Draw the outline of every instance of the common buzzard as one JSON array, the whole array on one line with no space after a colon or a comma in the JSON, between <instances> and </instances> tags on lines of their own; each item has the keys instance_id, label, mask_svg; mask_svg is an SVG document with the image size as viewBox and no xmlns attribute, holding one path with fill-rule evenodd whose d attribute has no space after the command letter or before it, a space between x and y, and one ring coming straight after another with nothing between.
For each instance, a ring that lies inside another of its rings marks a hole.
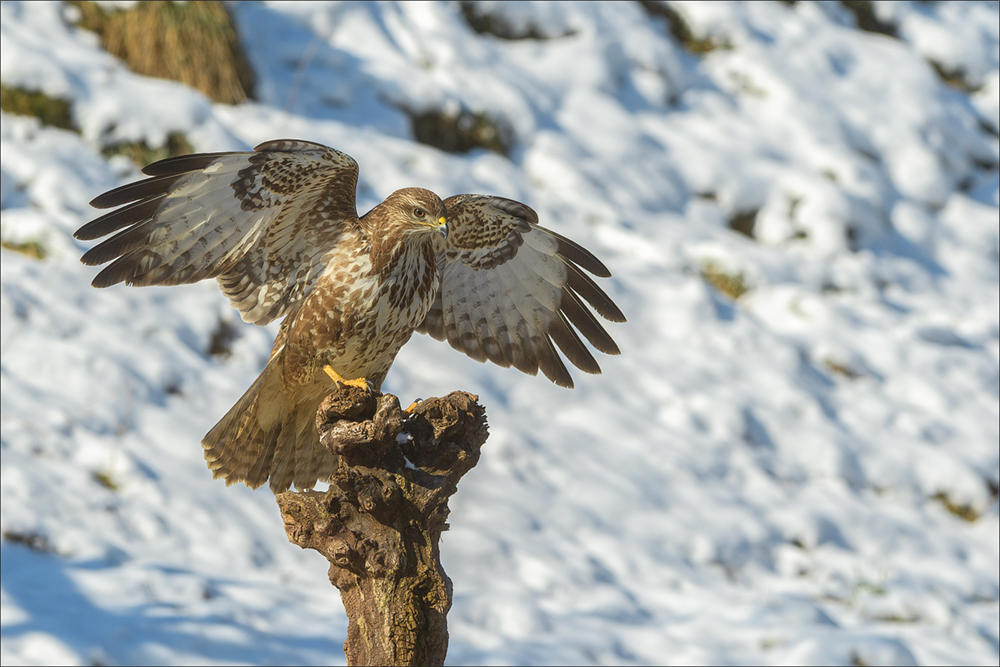
<instances>
[{"instance_id":1,"label":"common buzzard","mask_svg":"<svg viewBox=\"0 0 1000 667\"><path fill-rule=\"evenodd\" d=\"M574 386L556 348L585 373L601 372L576 330L602 353L619 354L618 347L584 302L609 321L624 322L623 313L583 270L605 278L611 274L593 254L563 236L539 226L536 212L519 202L486 195L457 195L442 201L435 193L417 188L400 189L359 219L355 199L359 165L348 155L318 144L293 139L262 143L251 152L196 154L165 159L142 169L149 178L104 193L90 203L97 208L121 207L82 226L74 235L86 241L118 232L86 252L81 260L90 266L111 262L95 278L92 285L176 285L214 277L244 320L261 326L284 316L266 368L243 396L202 440L205 457L214 475L255 488L267 481L276 493L291 487L308 488L333 473L337 459L319 444L314 415L333 382L352 381L379 389L399 349L417 331L429 334L477 360L536 374L539 369L558 386Z\"/></svg>"}]
</instances>

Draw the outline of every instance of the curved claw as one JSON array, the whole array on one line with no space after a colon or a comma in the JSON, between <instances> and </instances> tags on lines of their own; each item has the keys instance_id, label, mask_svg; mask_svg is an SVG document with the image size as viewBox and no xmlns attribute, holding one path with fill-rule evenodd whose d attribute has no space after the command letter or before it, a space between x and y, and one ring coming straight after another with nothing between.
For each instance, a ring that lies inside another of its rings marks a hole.
<instances>
[{"instance_id":1,"label":"curved claw","mask_svg":"<svg viewBox=\"0 0 1000 667\"><path fill-rule=\"evenodd\" d=\"M345 379L335 370L328 364L323 367L324 372L330 377L338 388L344 385L365 389L370 393L375 393L375 388L372 381L364 377L352 379Z\"/></svg>"}]
</instances>

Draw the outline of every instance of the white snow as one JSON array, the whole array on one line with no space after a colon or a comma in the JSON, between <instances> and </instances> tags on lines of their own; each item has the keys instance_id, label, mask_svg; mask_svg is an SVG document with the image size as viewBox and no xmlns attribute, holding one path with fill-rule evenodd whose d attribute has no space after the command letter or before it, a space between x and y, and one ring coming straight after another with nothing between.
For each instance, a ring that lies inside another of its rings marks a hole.
<instances>
[{"instance_id":1,"label":"white snow","mask_svg":"<svg viewBox=\"0 0 1000 667\"><path fill-rule=\"evenodd\" d=\"M575 373L576 390L469 360L442 343L418 335L401 353L384 387L406 401L462 389L479 394L492 426L480 463L461 483L441 549L456 595L449 619L451 664L998 664L1000 517L996 490L1000 473L1000 146L1000 12L996 3L878 3L877 16L898 26L899 39L861 31L839 3L671 3L696 33L724 45L699 58L687 52L637 3L484 3L482 8L551 39L508 41L471 31L456 3L238 3L232 8L258 79L258 102L223 106L176 82L140 77L100 49L97 37L72 26L61 3L2 3L2 81L70 99L81 135L2 115L2 238L11 242L40 241L50 254L41 261L4 249L0 289L1 530L43 549L3 540L0 655L4 664L312 664L342 662L346 620L322 558L289 545L270 491L224 486L205 469L199 439L244 391L265 362L276 329L243 325L212 282L182 287L93 289L72 231L98 214L86 202L140 173L123 158L104 160L101 148L126 139L158 144L182 130L198 151L245 150L268 138L302 138L335 146L359 161L361 212L401 186L423 185L443 195L482 191L525 201L552 228L591 249L615 275L600 282L630 319L608 327L623 355L601 358L602 377ZM510 159L483 151L451 156L413 141L406 112L443 108L485 111L508 122L517 140ZM743 278L750 291L733 303L700 277L707 264ZM220 320L238 328L231 356L221 360L204 352ZM728 218L758 209L754 240L728 229ZM927 59L964 74L972 93L944 85ZM977 515L971 523L948 511L944 499Z\"/></svg>"}]
</instances>

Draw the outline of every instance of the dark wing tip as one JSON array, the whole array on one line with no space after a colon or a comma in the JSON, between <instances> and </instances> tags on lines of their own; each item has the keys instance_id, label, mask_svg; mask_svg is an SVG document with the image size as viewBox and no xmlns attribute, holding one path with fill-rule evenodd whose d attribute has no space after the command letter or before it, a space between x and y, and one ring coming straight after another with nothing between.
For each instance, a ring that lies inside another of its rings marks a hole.
<instances>
[{"instance_id":1,"label":"dark wing tip","mask_svg":"<svg viewBox=\"0 0 1000 667\"><path fill-rule=\"evenodd\" d=\"M538 367L547 378L557 385L571 390L574 386L572 378L550 337L550 332L537 337L532 337L532 342L538 363Z\"/></svg>"},{"instance_id":2,"label":"dark wing tip","mask_svg":"<svg viewBox=\"0 0 1000 667\"><path fill-rule=\"evenodd\" d=\"M106 267L95 277L91 283L93 287L98 288L108 287L128 279L132 268L122 261L123 258L120 258Z\"/></svg>"},{"instance_id":3,"label":"dark wing tip","mask_svg":"<svg viewBox=\"0 0 1000 667\"><path fill-rule=\"evenodd\" d=\"M563 368L563 373L555 373L553 374L545 373L549 380L560 387L568 389L574 389L575 387L574 381L568 371Z\"/></svg>"},{"instance_id":4,"label":"dark wing tip","mask_svg":"<svg viewBox=\"0 0 1000 667\"><path fill-rule=\"evenodd\" d=\"M91 200L90 206L101 209L115 207L145 199L165 195L178 180L185 174L186 172L169 172L131 183L123 185L106 192Z\"/></svg>"},{"instance_id":5,"label":"dark wing tip","mask_svg":"<svg viewBox=\"0 0 1000 667\"><path fill-rule=\"evenodd\" d=\"M612 322L622 323L627 320L620 309L611 299L595 282L572 263L566 263L567 270L567 286L578 294L588 303L603 317Z\"/></svg>"},{"instance_id":6,"label":"dark wing tip","mask_svg":"<svg viewBox=\"0 0 1000 667\"><path fill-rule=\"evenodd\" d=\"M120 203L116 203L118 192L121 188L116 188L103 193L93 199L88 203L91 207L100 209L111 208L120 205Z\"/></svg>"},{"instance_id":7,"label":"dark wing tip","mask_svg":"<svg viewBox=\"0 0 1000 667\"><path fill-rule=\"evenodd\" d=\"M107 277L102 277L104 272L100 272L91 282L91 286L95 288L105 288L121 282L121 280L112 280Z\"/></svg>"},{"instance_id":8,"label":"dark wing tip","mask_svg":"<svg viewBox=\"0 0 1000 667\"><path fill-rule=\"evenodd\" d=\"M106 260L99 257L95 256L93 247L81 256L80 260L84 265L91 266L95 266L101 264Z\"/></svg>"},{"instance_id":9,"label":"dark wing tip","mask_svg":"<svg viewBox=\"0 0 1000 667\"><path fill-rule=\"evenodd\" d=\"M553 369L548 369L542 366L542 371L545 376L556 385L563 388L570 389L575 388L575 385L569 373L564 366L561 370Z\"/></svg>"},{"instance_id":10,"label":"dark wing tip","mask_svg":"<svg viewBox=\"0 0 1000 667\"><path fill-rule=\"evenodd\" d=\"M611 355L620 355L619 347L588 308L584 305L580 298L573 289L564 289L560 309L565 316L587 339L598 351Z\"/></svg>"},{"instance_id":11,"label":"dark wing tip","mask_svg":"<svg viewBox=\"0 0 1000 667\"><path fill-rule=\"evenodd\" d=\"M218 152L214 153L207 153L191 154L169 157L152 163L142 168L142 173L151 176L176 175L201 170L207 167L220 157L232 154L230 153Z\"/></svg>"},{"instance_id":12,"label":"dark wing tip","mask_svg":"<svg viewBox=\"0 0 1000 667\"><path fill-rule=\"evenodd\" d=\"M514 217L537 225L539 221L537 213L530 207L520 202L502 197L496 196L489 196L489 203L503 212Z\"/></svg>"},{"instance_id":13,"label":"dark wing tip","mask_svg":"<svg viewBox=\"0 0 1000 667\"><path fill-rule=\"evenodd\" d=\"M137 225L152 218L161 203L163 195L155 196L133 203L101 216L85 224L74 232L74 237L81 240L93 240L117 231L122 228Z\"/></svg>"},{"instance_id":14,"label":"dark wing tip","mask_svg":"<svg viewBox=\"0 0 1000 667\"><path fill-rule=\"evenodd\" d=\"M585 248L572 240L550 230L546 229L545 231L558 241L558 253L586 270L596 276L604 278L611 277L611 272L595 255Z\"/></svg>"},{"instance_id":15,"label":"dark wing tip","mask_svg":"<svg viewBox=\"0 0 1000 667\"><path fill-rule=\"evenodd\" d=\"M127 274L118 267L111 265L98 273L92 281L91 285L96 288L106 288L126 280Z\"/></svg>"}]
</instances>

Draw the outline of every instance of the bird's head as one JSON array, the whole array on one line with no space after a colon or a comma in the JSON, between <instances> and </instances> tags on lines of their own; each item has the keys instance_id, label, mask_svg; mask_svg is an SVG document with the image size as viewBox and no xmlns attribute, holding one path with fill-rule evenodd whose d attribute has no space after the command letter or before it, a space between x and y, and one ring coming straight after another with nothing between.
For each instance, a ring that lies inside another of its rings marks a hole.
<instances>
[{"instance_id":1,"label":"bird's head","mask_svg":"<svg viewBox=\"0 0 1000 667\"><path fill-rule=\"evenodd\" d=\"M394 225L409 233L435 231L446 237L447 233L446 210L444 203L436 194L428 190L420 188L405 188L394 192L381 204L385 208L386 218Z\"/></svg>"}]
</instances>

